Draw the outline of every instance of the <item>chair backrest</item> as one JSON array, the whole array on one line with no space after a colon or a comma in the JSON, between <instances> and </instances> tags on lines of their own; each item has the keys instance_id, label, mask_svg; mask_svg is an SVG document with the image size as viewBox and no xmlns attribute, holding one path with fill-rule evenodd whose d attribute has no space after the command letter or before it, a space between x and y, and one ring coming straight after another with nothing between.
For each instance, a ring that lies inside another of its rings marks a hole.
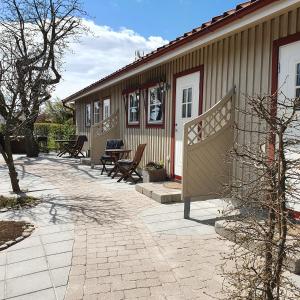
<instances>
[{"instance_id":1,"label":"chair backrest","mask_svg":"<svg viewBox=\"0 0 300 300\"><path fill-rule=\"evenodd\" d=\"M85 142L88 141L87 137L84 135L79 135L77 138L76 144L75 144L74 148L76 148L76 150L80 150L81 152L81 148L82 149Z\"/></svg>"},{"instance_id":2,"label":"chair backrest","mask_svg":"<svg viewBox=\"0 0 300 300\"><path fill-rule=\"evenodd\" d=\"M147 144L139 144L136 151L133 161L133 162L136 166L139 165L140 162L142 158L145 148Z\"/></svg>"},{"instance_id":3,"label":"chair backrest","mask_svg":"<svg viewBox=\"0 0 300 300\"><path fill-rule=\"evenodd\" d=\"M124 143L122 139L109 139L111 140L107 140L106 145L106 149L119 149L124 146Z\"/></svg>"}]
</instances>

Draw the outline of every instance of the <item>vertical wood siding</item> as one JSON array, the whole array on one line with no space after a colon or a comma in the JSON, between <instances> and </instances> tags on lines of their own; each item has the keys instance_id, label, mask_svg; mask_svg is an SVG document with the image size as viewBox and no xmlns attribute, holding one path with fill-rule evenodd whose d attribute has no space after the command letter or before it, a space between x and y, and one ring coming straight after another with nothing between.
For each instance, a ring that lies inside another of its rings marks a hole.
<instances>
[{"instance_id":1,"label":"vertical wood siding","mask_svg":"<svg viewBox=\"0 0 300 300\"><path fill-rule=\"evenodd\" d=\"M173 102L172 104L173 75L197 66L204 65L203 113L224 97L232 87L236 85L236 102L241 109L246 109L246 95L268 94L271 90L271 76L272 42L277 39L300 31L300 7L279 16L275 16L256 25L242 30L211 43L141 74L134 76L96 94L84 98L76 103L77 129L78 133L89 135L89 128L85 128L84 121L84 104L110 95L112 112L119 108L120 114L120 125L121 135L124 139L127 148L135 150L139 143L147 143L143 163L150 161L164 161L169 174L171 170L170 160L171 152L172 114ZM123 89L134 87L156 80L164 77L171 86L166 95L165 110L165 129L145 128L145 108L141 99L140 128L126 128L126 115L125 108L121 94ZM236 120L240 126L250 128L250 126L264 126L257 124L250 118L237 113ZM259 139L254 136L250 137L244 134L239 134L236 137L238 143L255 142ZM243 170L242 176L250 177L250 172ZM238 166L234 166L234 173L239 173Z\"/></svg>"}]
</instances>

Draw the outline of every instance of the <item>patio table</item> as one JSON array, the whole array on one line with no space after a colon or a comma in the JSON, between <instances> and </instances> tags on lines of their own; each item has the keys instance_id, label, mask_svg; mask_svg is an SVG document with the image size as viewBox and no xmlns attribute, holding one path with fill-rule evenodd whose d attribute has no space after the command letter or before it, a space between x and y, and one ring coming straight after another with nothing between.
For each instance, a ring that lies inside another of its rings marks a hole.
<instances>
[{"instance_id":1,"label":"patio table","mask_svg":"<svg viewBox=\"0 0 300 300\"><path fill-rule=\"evenodd\" d=\"M71 145L72 143L72 145L76 143L76 140L70 139L59 139L55 140L55 143L60 145L58 147L59 149L59 153L56 155L59 156L63 153L64 149L63 151L64 148L62 147L67 144L67 145Z\"/></svg>"},{"instance_id":2,"label":"patio table","mask_svg":"<svg viewBox=\"0 0 300 300\"><path fill-rule=\"evenodd\" d=\"M132 150L128 149L107 149L106 148L105 153L109 155L113 158L114 162L114 164L120 159L127 158L129 154ZM112 169L108 174L108 176L112 176L111 175L115 170L116 172L116 165L114 165L114 167Z\"/></svg>"}]
</instances>

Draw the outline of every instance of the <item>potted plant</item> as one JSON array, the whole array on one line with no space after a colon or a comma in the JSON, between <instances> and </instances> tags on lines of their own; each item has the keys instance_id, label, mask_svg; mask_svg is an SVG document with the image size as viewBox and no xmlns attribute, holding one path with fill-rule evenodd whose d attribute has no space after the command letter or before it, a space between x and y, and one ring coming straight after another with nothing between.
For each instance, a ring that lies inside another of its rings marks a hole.
<instances>
[{"instance_id":1,"label":"potted plant","mask_svg":"<svg viewBox=\"0 0 300 300\"><path fill-rule=\"evenodd\" d=\"M144 168L142 171L143 179L143 181L144 183L149 182L158 182L165 181L167 177L166 171L162 162L157 163L153 162L149 162Z\"/></svg>"}]
</instances>

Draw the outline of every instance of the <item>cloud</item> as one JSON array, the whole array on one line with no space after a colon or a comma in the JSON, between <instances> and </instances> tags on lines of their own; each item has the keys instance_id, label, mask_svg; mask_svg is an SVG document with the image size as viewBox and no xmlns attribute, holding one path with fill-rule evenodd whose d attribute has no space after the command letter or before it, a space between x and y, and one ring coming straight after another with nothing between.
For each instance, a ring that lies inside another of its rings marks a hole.
<instances>
[{"instance_id":1,"label":"cloud","mask_svg":"<svg viewBox=\"0 0 300 300\"><path fill-rule=\"evenodd\" d=\"M63 79L57 86L53 96L61 99L71 94L113 72L129 63L134 62L135 50L140 50L147 53L169 42L158 36L151 36L147 38L142 36L131 29L121 28L117 31L107 26L100 26L91 21L84 20L84 23L89 29L91 33L81 38L80 43L71 44L70 51L67 52L64 58L64 66Z\"/></svg>"}]
</instances>

